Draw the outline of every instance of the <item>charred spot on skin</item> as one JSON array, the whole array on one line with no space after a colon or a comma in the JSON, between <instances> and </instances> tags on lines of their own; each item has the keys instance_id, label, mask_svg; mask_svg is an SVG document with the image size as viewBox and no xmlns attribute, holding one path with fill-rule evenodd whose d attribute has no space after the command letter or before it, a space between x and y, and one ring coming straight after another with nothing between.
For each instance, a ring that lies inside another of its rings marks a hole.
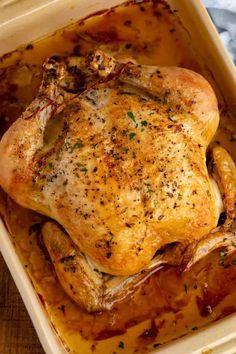
<instances>
[{"instance_id":1,"label":"charred spot on skin","mask_svg":"<svg viewBox=\"0 0 236 354\"><path fill-rule=\"evenodd\" d=\"M227 218L227 216L226 212L222 212L219 217L218 223L217 226L222 226L225 222Z\"/></svg>"},{"instance_id":2,"label":"charred spot on skin","mask_svg":"<svg viewBox=\"0 0 236 354\"><path fill-rule=\"evenodd\" d=\"M38 295L40 301L45 308L45 301L43 297L39 292Z\"/></svg>"},{"instance_id":3,"label":"charred spot on skin","mask_svg":"<svg viewBox=\"0 0 236 354\"><path fill-rule=\"evenodd\" d=\"M58 307L58 311L59 309L64 315L65 313L65 306L63 303L62 305Z\"/></svg>"},{"instance_id":4,"label":"charred spot on skin","mask_svg":"<svg viewBox=\"0 0 236 354\"><path fill-rule=\"evenodd\" d=\"M33 44L29 44L24 48L27 50L32 50L34 48Z\"/></svg>"},{"instance_id":5,"label":"charred spot on skin","mask_svg":"<svg viewBox=\"0 0 236 354\"><path fill-rule=\"evenodd\" d=\"M73 53L72 54L76 56L81 56L81 46L77 44L77 46L76 44L73 50Z\"/></svg>"},{"instance_id":6,"label":"charred spot on skin","mask_svg":"<svg viewBox=\"0 0 236 354\"><path fill-rule=\"evenodd\" d=\"M57 72L55 68L52 68L48 69L46 74L47 76L45 80L45 85L47 85L48 81L49 81L53 80L52 81L57 79ZM55 60L51 58L50 58L48 62L50 64L55 64Z\"/></svg>"},{"instance_id":7,"label":"charred spot on skin","mask_svg":"<svg viewBox=\"0 0 236 354\"><path fill-rule=\"evenodd\" d=\"M161 346L161 344L159 343L155 343L154 345L153 343L153 348L157 348Z\"/></svg>"},{"instance_id":8,"label":"charred spot on skin","mask_svg":"<svg viewBox=\"0 0 236 354\"><path fill-rule=\"evenodd\" d=\"M54 55L50 57L50 60L53 62L60 62L62 59L62 57L58 55Z\"/></svg>"},{"instance_id":9,"label":"charred spot on skin","mask_svg":"<svg viewBox=\"0 0 236 354\"><path fill-rule=\"evenodd\" d=\"M118 347L122 349L126 348L125 347L125 345L123 341L121 341L118 343Z\"/></svg>"},{"instance_id":10,"label":"charred spot on skin","mask_svg":"<svg viewBox=\"0 0 236 354\"><path fill-rule=\"evenodd\" d=\"M34 235L37 237L38 236L41 234L41 231L43 224L42 222L38 222L33 224L29 227L28 232L29 236Z\"/></svg>"},{"instance_id":11,"label":"charred spot on skin","mask_svg":"<svg viewBox=\"0 0 236 354\"><path fill-rule=\"evenodd\" d=\"M132 21L130 20L126 20L125 22L124 20L124 25L128 27L130 27L132 23Z\"/></svg>"},{"instance_id":12,"label":"charred spot on skin","mask_svg":"<svg viewBox=\"0 0 236 354\"><path fill-rule=\"evenodd\" d=\"M60 263L64 263L69 262L74 260L75 256L76 255L70 255L68 256L63 257L60 259Z\"/></svg>"},{"instance_id":13,"label":"charred spot on skin","mask_svg":"<svg viewBox=\"0 0 236 354\"><path fill-rule=\"evenodd\" d=\"M68 179L66 179L65 181L64 179L63 186L66 186L68 183Z\"/></svg>"},{"instance_id":14,"label":"charred spot on skin","mask_svg":"<svg viewBox=\"0 0 236 354\"><path fill-rule=\"evenodd\" d=\"M111 251L107 251L106 254L106 258L110 259L112 255L112 252Z\"/></svg>"},{"instance_id":15,"label":"charred spot on skin","mask_svg":"<svg viewBox=\"0 0 236 354\"><path fill-rule=\"evenodd\" d=\"M128 49L132 48L132 44L131 43L127 43L125 46L126 49Z\"/></svg>"},{"instance_id":16,"label":"charred spot on skin","mask_svg":"<svg viewBox=\"0 0 236 354\"><path fill-rule=\"evenodd\" d=\"M96 348L96 345L98 344L94 343L93 343L90 348L91 348L91 352L95 352Z\"/></svg>"},{"instance_id":17,"label":"charred spot on skin","mask_svg":"<svg viewBox=\"0 0 236 354\"><path fill-rule=\"evenodd\" d=\"M147 340L148 339L152 339L153 341L154 337L155 339L158 333L158 329L156 325L155 320L152 320L151 323L150 328L146 329L139 337L139 339Z\"/></svg>"}]
</instances>

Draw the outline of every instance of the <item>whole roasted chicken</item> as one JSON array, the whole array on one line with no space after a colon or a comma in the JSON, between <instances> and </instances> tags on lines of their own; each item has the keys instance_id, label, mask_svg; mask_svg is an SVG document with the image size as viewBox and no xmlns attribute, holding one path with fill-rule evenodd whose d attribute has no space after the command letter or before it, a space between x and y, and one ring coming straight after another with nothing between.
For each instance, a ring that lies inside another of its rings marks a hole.
<instances>
[{"instance_id":1,"label":"whole roasted chicken","mask_svg":"<svg viewBox=\"0 0 236 354\"><path fill-rule=\"evenodd\" d=\"M201 239L217 226L220 212L225 208L230 218L233 212L235 197L235 165L225 149L217 147L211 153L211 177L206 166L206 151L217 129L219 118L216 97L209 83L198 74L189 70L175 67L139 66L131 62L122 63L97 49L85 57L76 57L47 60L44 66L44 77L37 97L22 115L3 136L0 145L0 185L19 204L43 214L52 219L45 223L42 230L44 241L59 279L66 292L78 303L90 311L106 309L132 291L138 283L154 270L161 261L179 265L184 249L190 244ZM223 207L219 189L226 200Z\"/></svg>"}]
</instances>

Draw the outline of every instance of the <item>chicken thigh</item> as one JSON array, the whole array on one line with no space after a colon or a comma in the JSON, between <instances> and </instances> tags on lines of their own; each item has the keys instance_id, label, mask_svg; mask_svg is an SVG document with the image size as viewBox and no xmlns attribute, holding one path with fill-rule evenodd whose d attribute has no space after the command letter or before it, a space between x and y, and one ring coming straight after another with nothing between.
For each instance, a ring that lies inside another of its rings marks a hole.
<instances>
[{"instance_id":1,"label":"chicken thigh","mask_svg":"<svg viewBox=\"0 0 236 354\"><path fill-rule=\"evenodd\" d=\"M206 165L206 150L218 127L219 117L216 97L209 83L199 74L183 68L143 66L132 63L121 63L97 49L84 58L76 57L47 60L44 66L44 77L37 97L22 115L3 136L0 145L0 185L19 204L43 214L54 220L46 223L43 228L44 241L54 264L58 276L64 288L76 302L91 311L108 308L115 297L127 296L131 285L136 284L147 270L151 271L163 249L174 245L178 256L178 247L184 247L208 234L217 224L222 207L217 185L209 175Z\"/></svg>"}]
</instances>

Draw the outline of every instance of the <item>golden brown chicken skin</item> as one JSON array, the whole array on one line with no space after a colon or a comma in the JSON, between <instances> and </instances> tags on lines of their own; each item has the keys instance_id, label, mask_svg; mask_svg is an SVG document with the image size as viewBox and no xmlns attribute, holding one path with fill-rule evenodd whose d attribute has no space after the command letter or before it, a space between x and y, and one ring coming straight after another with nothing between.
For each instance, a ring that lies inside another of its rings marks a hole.
<instances>
[{"instance_id":1,"label":"golden brown chicken skin","mask_svg":"<svg viewBox=\"0 0 236 354\"><path fill-rule=\"evenodd\" d=\"M45 225L44 232L45 242L55 263L63 257L63 247L70 249L67 255L73 256L65 261L76 260L79 273L89 264L91 268L124 279L150 267L158 250L169 244L187 245L195 240L199 240L217 225L219 214L219 202L206 166L206 150L216 131L219 119L216 97L208 82L200 75L189 70L175 67L160 67L142 66L131 63L120 63L105 53L98 50L84 58L71 58L56 62L50 59L44 65L44 77L38 96L18 120L7 131L0 144L0 185L19 204L37 211L57 221L66 231L68 239L67 246L60 247L60 233L65 232L56 225ZM90 277L85 281L88 288L93 282ZM81 255L88 264L79 261ZM73 255L73 248L79 256ZM58 238L54 237L58 229Z\"/></svg>"},{"instance_id":2,"label":"golden brown chicken skin","mask_svg":"<svg viewBox=\"0 0 236 354\"><path fill-rule=\"evenodd\" d=\"M46 83L43 83L39 96L3 137L0 148L1 156L1 185L17 202L51 217L59 222L82 251L88 255L109 274L128 275L136 273L147 267L157 250L166 243L175 242L188 242L204 235L216 225L218 216L214 193L209 178L205 162L206 149L217 128L219 118L215 95L207 82L199 75L185 69L173 68L140 67L129 63L110 81L95 83L96 75L91 88L86 89L63 105L63 94L55 81L60 79L60 75L64 75L63 64L58 64L56 69L50 67ZM62 120L62 126L52 146L47 147L44 143L46 126L54 119Z\"/></svg>"}]
</instances>

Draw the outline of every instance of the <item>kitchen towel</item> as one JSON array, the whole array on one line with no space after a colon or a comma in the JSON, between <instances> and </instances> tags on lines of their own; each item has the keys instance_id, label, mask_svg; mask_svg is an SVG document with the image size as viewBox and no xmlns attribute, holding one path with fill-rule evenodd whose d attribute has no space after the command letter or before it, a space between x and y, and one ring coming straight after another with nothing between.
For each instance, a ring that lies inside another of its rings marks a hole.
<instances>
[{"instance_id":1,"label":"kitchen towel","mask_svg":"<svg viewBox=\"0 0 236 354\"><path fill-rule=\"evenodd\" d=\"M223 42L230 54L235 64L236 64L236 0L203 0L204 3L212 19L216 26L221 38Z\"/></svg>"}]
</instances>

